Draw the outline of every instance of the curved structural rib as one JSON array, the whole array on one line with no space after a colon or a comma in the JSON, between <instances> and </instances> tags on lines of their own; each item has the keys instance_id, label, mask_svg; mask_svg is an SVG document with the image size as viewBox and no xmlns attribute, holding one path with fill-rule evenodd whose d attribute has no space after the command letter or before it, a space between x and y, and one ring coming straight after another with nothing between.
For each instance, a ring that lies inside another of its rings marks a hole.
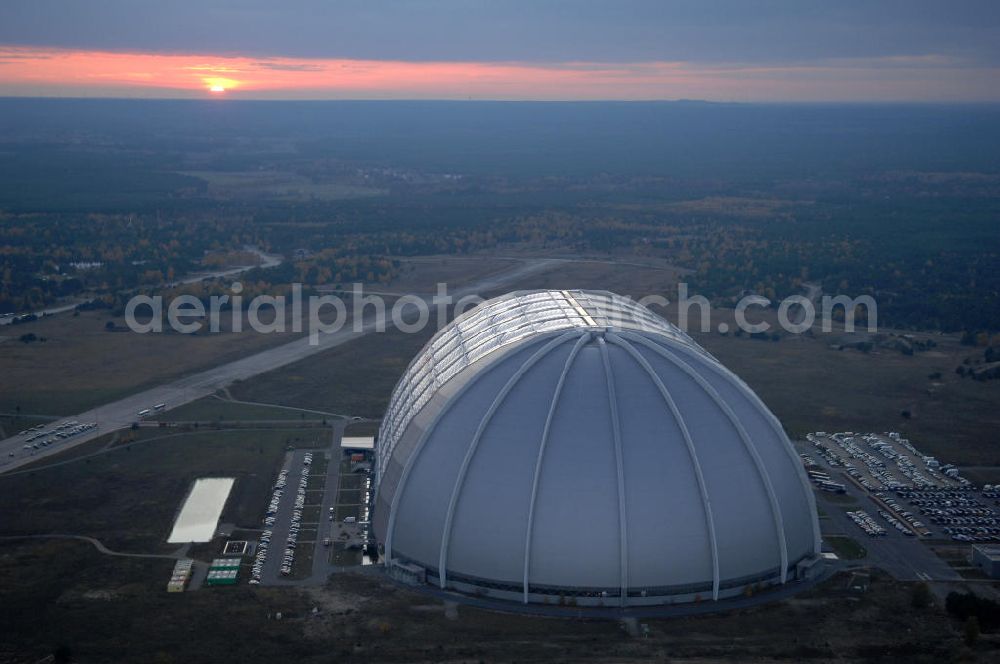
<instances>
[{"instance_id":1,"label":"curved structural rib","mask_svg":"<svg viewBox=\"0 0 1000 664\"><path fill-rule=\"evenodd\" d=\"M446 408L438 411L431 422L418 441L412 454L405 460L399 481L392 496L387 522L384 546L384 552L386 564L390 564L392 560L393 542L396 518L398 513L399 503L404 492L411 472L416 460L434 431L438 423L447 412ZM482 373L476 375L454 395L453 399L457 399L462 393L471 388ZM579 335L579 330L564 332L559 339L564 341ZM376 493L381 489L381 485L376 487Z\"/></svg>"},{"instance_id":2,"label":"curved structural rib","mask_svg":"<svg viewBox=\"0 0 1000 664\"><path fill-rule=\"evenodd\" d=\"M788 557L786 536L783 519L770 477L756 448L739 419L714 388L682 359L666 351L660 346L643 337L624 332L623 336L648 348L674 364L695 381L701 388L721 409L736 429L741 440L752 460L764 487L769 501L779 545L781 582L785 583L787 579Z\"/></svg>"},{"instance_id":3,"label":"curved structural rib","mask_svg":"<svg viewBox=\"0 0 1000 664\"><path fill-rule=\"evenodd\" d=\"M534 516L540 475L551 426L560 398L565 380L579 351L588 340L588 335L581 335L571 350L565 362L561 373L556 385L546 419L540 442L534 470L527 520L523 567L523 602L528 603L529 590L531 545L533 534Z\"/></svg>"},{"instance_id":4,"label":"curved structural rib","mask_svg":"<svg viewBox=\"0 0 1000 664\"><path fill-rule=\"evenodd\" d=\"M597 338L601 353L607 385L607 389L613 436L613 445L616 462L619 524L620 584L620 605L625 606L628 595L629 578L628 571L628 541L624 470L620 423L614 384L613 372L608 357L607 344L602 336Z\"/></svg>"},{"instance_id":5,"label":"curved structural rib","mask_svg":"<svg viewBox=\"0 0 1000 664\"><path fill-rule=\"evenodd\" d=\"M446 569L454 512L469 466L477 450L482 437L494 414L509 393L525 374L546 355L560 345L573 338L580 336L579 330L561 335L549 342L530 357L512 376L497 395L482 419L463 460L458 473L448 506L443 529L439 557L439 582L441 588L446 588Z\"/></svg>"},{"instance_id":6,"label":"curved structural rib","mask_svg":"<svg viewBox=\"0 0 1000 664\"><path fill-rule=\"evenodd\" d=\"M774 416L742 381L673 325L630 300L604 291L521 291L491 300L442 329L410 364L397 386L377 438L373 527L392 575L413 582L425 581L453 591L515 602L603 607L668 604L737 597L752 589L811 576L818 568L818 528L811 488L793 448ZM746 497L736 492L733 482L750 482Z\"/></svg>"},{"instance_id":7,"label":"curved structural rib","mask_svg":"<svg viewBox=\"0 0 1000 664\"><path fill-rule=\"evenodd\" d=\"M382 474L395 446L410 420L425 404L433 384L440 386L459 373L502 347L518 343L542 330L549 332L567 328L620 327L655 332L696 349L697 345L685 334L637 303L606 292L564 291L519 291L489 300L479 307L464 313L438 332L410 363L393 392L379 435L376 481ZM427 378L433 373L433 381Z\"/></svg>"},{"instance_id":8,"label":"curved structural rib","mask_svg":"<svg viewBox=\"0 0 1000 664\"><path fill-rule=\"evenodd\" d=\"M810 482L800 459L793 448L788 445L781 445L795 470L806 501L811 519L813 546L813 553L817 555L822 551L821 533L815 499ZM705 364L715 373L726 380L733 381L762 415L779 440L784 440L787 436L782 426L775 415L771 412L756 393L738 376L728 371L721 365L717 363Z\"/></svg>"},{"instance_id":9,"label":"curved structural rib","mask_svg":"<svg viewBox=\"0 0 1000 664\"><path fill-rule=\"evenodd\" d=\"M718 600L720 584L720 568L716 532L706 483L694 444L684 419L674 400L660 378L647 361L629 342L614 333L607 335L608 341L622 348L642 367L656 387L676 422L682 434L699 490L710 545L713 577L712 585L713 600Z\"/></svg>"}]
</instances>

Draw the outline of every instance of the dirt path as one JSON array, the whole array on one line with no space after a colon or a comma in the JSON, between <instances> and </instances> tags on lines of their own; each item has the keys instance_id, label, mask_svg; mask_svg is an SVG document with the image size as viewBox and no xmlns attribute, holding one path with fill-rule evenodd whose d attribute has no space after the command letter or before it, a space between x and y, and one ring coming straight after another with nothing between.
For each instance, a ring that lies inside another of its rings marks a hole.
<instances>
[{"instance_id":1,"label":"dirt path","mask_svg":"<svg viewBox=\"0 0 1000 664\"><path fill-rule=\"evenodd\" d=\"M102 554L113 556L139 558L171 559L175 560L187 557L190 544L185 544L172 554L150 554L121 552L109 549L99 540L89 536L69 534L44 534L40 535L0 536L0 541L28 540L37 539L63 539L83 541L91 544Z\"/></svg>"},{"instance_id":2,"label":"dirt path","mask_svg":"<svg viewBox=\"0 0 1000 664\"><path fill-rule=\"evenodd\" d=\"M351 415L347 414L341 414L290 406L269 403L239 400L233 397L227 388L225 392L229 399L215 395L212 396L220 401L244 405L265 407L315 414L347 420L351 419Z\"/></svg>"}]
</instances>

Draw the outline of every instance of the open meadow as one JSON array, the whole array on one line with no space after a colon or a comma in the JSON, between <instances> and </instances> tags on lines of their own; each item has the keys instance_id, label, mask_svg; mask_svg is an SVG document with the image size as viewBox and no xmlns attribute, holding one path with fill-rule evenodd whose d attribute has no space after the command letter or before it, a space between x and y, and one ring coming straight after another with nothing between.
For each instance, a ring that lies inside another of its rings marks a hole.
<instances>
[{"instance_id":1,"label":"open meadow","mask_svg":"<svg viewBox=\"0 0 1000 664\"><path fill-rule=\"evenodd\" d=\"M176 515L193 481L201 477L236 477L236 482L220 520L241 527L258 528L271 486L288 447L321 447L329 444L330 428L316 425L300 429L291 423L282 427L255 427L250 424L229 430L197 429L146 428L100 439L16 473L0 475L0 509L6 515L0 526L0 536L64 533L94 536L112 549L144 553L173 551L177 547L164 544Z\"/></svg>"}]
</instances>

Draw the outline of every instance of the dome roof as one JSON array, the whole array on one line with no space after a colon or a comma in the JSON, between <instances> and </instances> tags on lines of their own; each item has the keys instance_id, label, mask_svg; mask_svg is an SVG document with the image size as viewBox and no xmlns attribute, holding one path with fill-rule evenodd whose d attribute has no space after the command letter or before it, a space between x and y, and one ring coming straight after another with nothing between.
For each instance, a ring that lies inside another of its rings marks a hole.
<instances>
[{"instance_id":1,"label":"dome roof","mask_svg":"<svg viewBox=\"0 0 1000 664\"><path fill-rule=\"evenodd\" d=\"M440 331L410 366L393 394L377 443L375 530L388 559L422 566L432 584L529 602L571 596L583 602L637 604L736 595L755 584L782 583L795 575L796 565L819 551L819 533L812 493L799 460L776 419L742 381L674 326L632 301L606 292L581 291L516 292L489 301Z\"/></svg>"}]
</instances>

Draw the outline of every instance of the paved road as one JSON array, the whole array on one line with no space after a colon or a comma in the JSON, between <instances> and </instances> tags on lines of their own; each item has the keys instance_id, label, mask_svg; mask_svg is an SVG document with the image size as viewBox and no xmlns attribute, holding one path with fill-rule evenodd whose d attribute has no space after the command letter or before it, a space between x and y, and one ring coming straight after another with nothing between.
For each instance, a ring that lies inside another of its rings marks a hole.
<instances>
[{"instance_id":1,"label":"paved road","mask_svg":"<svg viewBox=\"0 0 1000 664\"><path fill-rule=\"evenodd\" d=\"M257 406L286 410L309 414L320 415L325 417L338 418L349 418L350 414L341 414L318 410L277 404L241 400L232 398L228 399L217 397L221 403L232 403L244 405Z\"/></svg>"},{"instance_id":2,"label":"paved road","mask_svg":"<svg viewBox=\"0 0 1000 664\"><path fill-rule=\"evenodd\" d=\"M959 581L962 577L939 557L924 543L916 537L907 537L894 528L878 514L879 507L866 492L851 482L841 468L831 468L811 444L799 440L796 444L800 452L809 453L823 471L846 486L848 494L858 502L850 505L836 501L835 495L816 490L817 505L827 517L821 520L823 535L845 535L857 541L865 547L868 553L865 562L883 569L898 580ZM888 531L883 537L870 537L846 515L846 510L855 511L859 509L864 510Z\"/></svg>"},{"instance_id":3,"label":"paved road","mask_svg":"<svg viewBox=\"0 0 1000 664\"><path fill-rule=\"evenodd\" d=\"M0 474L91 440L106 432L126 427L136 420L138 412L164 402L171 409L209 395L234 383L287 365L376 331L374 312L361 326L346 325L336 332L319 335L317 344L311 345L307 336L232 362L187 376L172 382L140 392L65 419L98 423L98 428L36 450L23 450L24 439L16 435L0 441ZM523 262L506 271L486 277L451 293L456 299L467 295L490 292L535 273L551 269L566 261L551 259L538 259ZM392 320L385 320L386 327L392 327Z\"/></svg>"},{"instance_id":4,"label":"paved road","mask_svg":"<svg viewBox=\"0 0 1000 664\"><path fill-rule=\"evenodd\" d=\"M805 290L804 296L812 303L813 307L814 315L818 318L821 312L820 302L819 301L822 294L822 289L821 284L811 282L807 282L803 284ZM806 310L802 307L796 306L792 315L792 325L800 325L806 317Z\"/></svg>"}]
</instances>

